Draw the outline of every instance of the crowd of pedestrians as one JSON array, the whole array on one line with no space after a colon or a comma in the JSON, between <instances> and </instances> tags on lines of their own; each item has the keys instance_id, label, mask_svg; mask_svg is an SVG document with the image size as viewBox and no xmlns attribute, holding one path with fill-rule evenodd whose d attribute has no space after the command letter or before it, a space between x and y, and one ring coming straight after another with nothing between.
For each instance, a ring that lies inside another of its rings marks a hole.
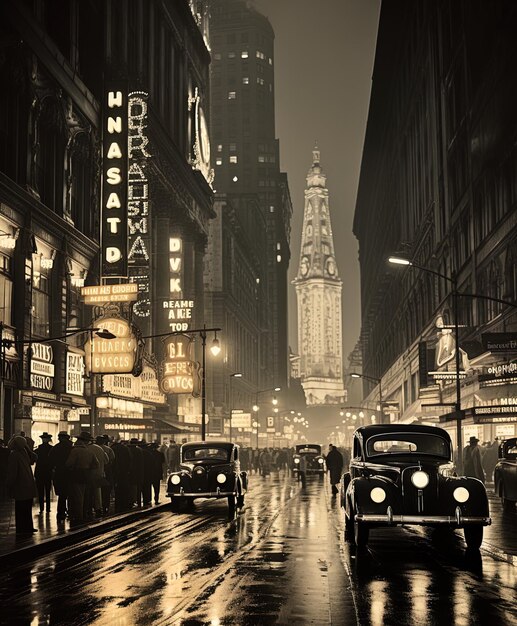
<instances>
[{"instance_id":1,"label":"crowd of pedestrians","mask_svg":"<svg viewBox=\"0 0 517 626\"><path fill-rule=\"evenodd\" d=\"M482 447L479 444L479 439L472 435L469 440L469 444L464 448L463 453L464 472L466 476L474 477L479 479L484 483L493 481L493 473L498 460L499 441L497 438L492 442L485 442Z\"/></svg>"},{"instance_id":2,"label":"crowd of pedestrians","mask_svg":"<svg viewBox=\"0 0 517 626\"><path fill-rule=\"evenodd\" d=\"M40 436L41 442L36 448L33 440L21 433L10 440L7 446L0 446L0 467L1 499L10 498L15 500L15 523L17 535L36 532L33 526L32 507L34 498L38 498L40 515L52 513L52 487L57 497L56 516L59 523L68 518L72 526L97 517L101 518L112 510L120 512L151 505L152 501L159 503L161 482L168 470L176 469L179 463L179 448L175 443L165 447L155 443L147 443L134 439L127 441L113 441L106 435L99 435L94 439L89 432L83 430L73 443L69 434L63 431L58 434L58 442L53 446L51 434L44 433Z\"/></svg>"}]
</instances>

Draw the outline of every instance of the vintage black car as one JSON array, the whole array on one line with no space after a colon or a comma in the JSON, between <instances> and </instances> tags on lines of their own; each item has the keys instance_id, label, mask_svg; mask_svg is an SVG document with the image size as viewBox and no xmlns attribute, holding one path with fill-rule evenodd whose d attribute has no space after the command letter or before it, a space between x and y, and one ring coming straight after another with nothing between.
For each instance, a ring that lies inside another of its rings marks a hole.
<instances>
[{"instance_id":1,"label":"vintage black car","mask_svg":"<svg viewBox=\"0 0 517 626\"><path fill-rule=\"evenodd\" d=\"M174 510L178 510L182 503L192 504L195 498L227 498L230 518L235 515L236 509L244 507L244 499L248 486L248 477L246 472L240 470L239 448L235 443L224 441L204 441L182 444L180 455L180 467L179 471L171 473L168 478L167 487L167 496L171 498L171 504Z\"/></svg>"},{"instance_id":2,"label":"vintage black car","mask_svg":"<svg viewBox=\"0 0 517 626\"><path fill-rule=\"evenodd\" d=\"M481 546L483 534L483 526L491 524L487 494L483 484L479 479L453 476L451 440L447 432L439 427L419 425L390 424L361 427L355 431L350 469L343 477L341 496L345 512L345 538L361 547L368 543L369 529L382 526L407 525L421 525L433 527L463 528L467 547L476 549Z\"/></svg>"},{"instance_id":3,"label":"vintage black car","mask_svg":"<svg viewBox=\"0 0 517 626\"><path fill-rule=\"evenodd\" d=\"M517 501L517 438L511 438L504 441L499 445L498 454L499 459L494 470L494 484L495 492L501 499L502 506L504 511L510 511L514 509Z\"/></svg>"},{"instance_id":4,"label":"vintage black car","mask_svg":"<svg viewBox=\"0 0 517 626\"><path fill-rule=\"evenodd\" d=\"M321 477L323 477L326 471L324 458L321 449L321 445L317 444L310 444L302 444L296 445L295 452L293 456L293 472L296 476L299 472L300 460L301 456L305 457L307 469L306 470L306 474L317 474Z\"/></svg>"}]
</instances>

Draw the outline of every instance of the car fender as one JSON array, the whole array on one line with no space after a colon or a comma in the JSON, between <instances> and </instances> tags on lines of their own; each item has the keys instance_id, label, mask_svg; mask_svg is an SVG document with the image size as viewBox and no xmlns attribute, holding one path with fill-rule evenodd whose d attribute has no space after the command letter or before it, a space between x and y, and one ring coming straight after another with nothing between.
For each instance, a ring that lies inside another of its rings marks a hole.
<instances>
[{"instance_id":1,"label":"car fender","mask_svg":"<svg viewBox=\"0 0 517 626\"><path fill-rule=\"evenodd\" d=\"M351 480L348 486L346 494L346 504L352 510L362 513L385 513L389 505L394 510L399 510L401 506L400 493L398 489L389 478L382 476L375 476L373 477L358 477ZM385 491L386 496L383 502L378 503L373 501L370 496L371 492L376 487L380 487Z\"/></svg>"},{"instance_id":2,"label":"car fender","mask_svg":"<svg viewBox=\"0 0 517 626\"><path fill-rule=\"evenodd\" d=\"M454 515L458 506L463 516L472 516L489 517L489 505L488 498L485 486L481 480L471 477L449 477L445 479L444 484L440 490L440 496L444 507L449 515ZM467 489L469 493L469 499L464 503L460 503L455 500L453 494L458 487L463 487Z\"/></svg>"}]
</instances>

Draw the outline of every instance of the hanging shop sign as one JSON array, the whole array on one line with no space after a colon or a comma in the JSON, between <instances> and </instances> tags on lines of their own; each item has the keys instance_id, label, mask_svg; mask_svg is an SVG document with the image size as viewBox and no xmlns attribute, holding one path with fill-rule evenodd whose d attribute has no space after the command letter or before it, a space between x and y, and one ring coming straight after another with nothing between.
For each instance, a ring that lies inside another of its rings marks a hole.
<instances>
[{"instance_id":1,"label":"hanging shop sign","mask_svg":"<svg viewBox=\"0 0 517 626\"><path fill-rule=\"evenodd\" d=\"M160 392L158 378L154 369L146 364L138 377L131 374L108 374L103 376L102 384L103 392L112 394L118 397L138 399L145 402L149 402L159 404L165 404L166 400L164 394Z\"/></svg>"},{"instance_id":2,"label":"hanging shop sign","mask_svg":"<svg viewBox=\"0 0 517 626\"><path fill-rule=\"evenodd\" d=\"M112 86L106 93L103 120L103 162L101 226L102 277L127 277L128 235L127 195L128 181L128 104L127 89L125 85L120 84Z\"/></svg>"},{"instance_id":3,"label":"hanging shop sign","mask_svg":"<svg viewBox=\"0 0 517 626\"><path fill-rule=\"evenodd\" d=\"M474 416L491 415L513 414L517 414L517 404L515 405L494 405L480 406L472 407L470 410Z\"/></svg>"},{"instance_id":4,"label":"hanging shop sign","mask_svg":"<svg viewBox=\"0 0 517 626\"><path fill-rule=\"evenodd\" d=\"M166 338L164 342L165 352L165 358L162 364L162 377L160 383L160 389L164 394L179 393L183 394L188 393L197 397L199 393L200 382L199 381L199 363L192 361L190 357L191 351L192 337L185 335L177 335Z\"/></svg>"},{"instance_id":5,"label":"hanging shop sign","mask_svg":"<svg viewBox=\"0 0 517 626\"><path fill-rule=\"evenodd\" d=\"M95 319L92 326L107 330L115 336L112 340L99 337L95 334L87 339L84 349L88 371L95 374L126 373L132 373L137 368L139 353L139 342L134 329L127 320L117 317Z\"/></svg>"},{"instance_id":6,"label":"hanging shop sign","mask_svg":"<svg viewBox=\"0 0 517 626\"><path fill-rule=\"evenodd\" d=\"M158 404L166 404L166 399L164 395L160 390L157 374L154 368L147 365L145 365L140 376L141 386L141 396L142 401L155 403Z\"/></svg>"},{"instance_id":7,"label":"hanging shop sign","mask_svg":"<svg viewBox=\"0 0 517 626\"><path fill-rule=\"evenodd\" d=\"M189 299L182 298L184 277L183 272L184 262L184 248L182 239L178 237L169 237L169 286L170 298L164 301L162 306L169 326L172 332L182 332L186 331L190 328L192 320L192 314L194 307L194 301Z\"/></svg>"},{"instance_id":8,"label":"hanging shop sign","mask_svg":"<svg viewBox=\"0 0 517 626\"><path fill-rule=\"evenodd\" d=\"M243 411L237 410L233 410L231 418L232 427L239 428L244 428L248 429L251 428L251 413L246 413Z\"/></svg>"},{"instance_id":9,"label":"hanging shop sign","mask_svg":"<svg viewBox=\"0 0 517 626\"><path fill-rule=\"evenodd\" d=\"M30 369L30 380L32 388L50 391L53 389L54 381L54 374L55 370L53 349L50 345L38 343L33 343L31 346Z\"/></svg>"},{"instance_id":10,"label":"hanging shop sign","mask_svg":"<svg viewBox=\"0 0 517 626\"><path fill-rule=\"evenodd\" d=\"M55 423L61 421L61 410L57 408L46 405L42 403L36 403L35 406L30 407L30 416L33 421L42 422L48 422Z\"/></svg>"},{"instance_id":11,"label":"hanging shop sign","mask_svg":"<svg viewBox=\"0 0 517 626\"><path fill-rule=\"evenodd\" d=\"M481 337L482 339L482 344L485 350L492 352L498 352L517 351L517 333L513 332L507 333L482 333Z\"/></svg>"},{"instance_id":12,"label":"hanging shop sign","mask_svg":"<svg viewBox=\"0 0 517 626\"><path fill-rule=\"evenodd\" d=\"M163 302L163 308L166 312L169 325L172 331L179 331L177 330L187 331L191 323L194 306L194 300L184 300L178 299L176 300L167 300Z\"/></svg>"},{"instance_id":13,"label":"hanging shop sign","mask_svg":"<svg viewBox=\"0 0 517 626\"><path fill-rule=\"evenodd\" d=\"M111 302L133 302L137 300L138 296L138 285L134 284L116 284L112 285L100 285L81 287L81 293L84 303L90 305L96 305Z\"/></svg>"},{"instance_id":14,"label":"hanging shop sign","mask_svg":"<svg viewBox=\"0 0 517 626\"><path fill-rule=\"evenodd\" d=\"M84 355L68 351L66 355L66 371L65 390L66 394L81 396L84 396L84 384L85 364Z\"/></svg>"},{"instance_id":15,"label":"hanging shop sign","mask_svg":"<svg viewBox=\"0 0 517 626\"><path fill-rule=\"evenodd\" d=\"M150 317L150 293L149 250L150 244L149 221L149 187L147 169L147 161L151 155L148 150L149 140L147 134L148 106L148 94L144 92L131 92L129 96L128 121L128 141L129 163L128 188L128 224L129 246L128 258L129 268L129 279L138 286L138 299L133 309L133 314L142 321Z\"/></svg>"}]
</instances>

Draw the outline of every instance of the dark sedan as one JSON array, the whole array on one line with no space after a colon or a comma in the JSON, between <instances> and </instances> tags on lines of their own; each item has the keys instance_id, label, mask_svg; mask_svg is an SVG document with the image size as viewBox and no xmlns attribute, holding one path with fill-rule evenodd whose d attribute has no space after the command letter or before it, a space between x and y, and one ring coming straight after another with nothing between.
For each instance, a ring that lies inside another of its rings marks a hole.
<instances>
[{"instance_id":1,"label":"dark sedan","mask_svg":"<svg viewBox=\"0 0 517 626\"><path fill-rule=\"evenodd\" d=\"M502 506L505 511L510 511L514 509L517 501L517 438L511 438L502 442L499 447L498 453L499 459L494 470L494 482L495 492L501 499Z\"/></svg>"},{"instance_id":2,"label":"dark sedan","mask_svg":"<svg viewBox=\"0 0 517 626\"><path fill-rule=\"evenodd\" d=\"M224 441L189 442L182 445L180 455L180 470L169 475L167 486L167 496L171 498L172 510L177 510L182 503L192 504L195 498L204 498L227 499L230 518L235 515L236 509L244 507L244 499L248 484L247 473L240 470L239 448L235 443Z\"/></svg>"},{"instance_id":3,"label":"dark sedan","mask_svg":"<svg viewBox=\"0 0 517 626\"><path fill-rule=\"evenodd\" d=\"M483 527L491 523L486 491L482 482L474 478L453 476L451 439L446 431L434 426L391 424L360 427L355 433L350 471L343 477L342 494L342 504L345 509L346 538L360 546L366 545L370 529L381 526L408 525L423 525L433 527L463 528L466 543L469 548L480 548L483 535Z\"/></svg>"}]
</instances>

